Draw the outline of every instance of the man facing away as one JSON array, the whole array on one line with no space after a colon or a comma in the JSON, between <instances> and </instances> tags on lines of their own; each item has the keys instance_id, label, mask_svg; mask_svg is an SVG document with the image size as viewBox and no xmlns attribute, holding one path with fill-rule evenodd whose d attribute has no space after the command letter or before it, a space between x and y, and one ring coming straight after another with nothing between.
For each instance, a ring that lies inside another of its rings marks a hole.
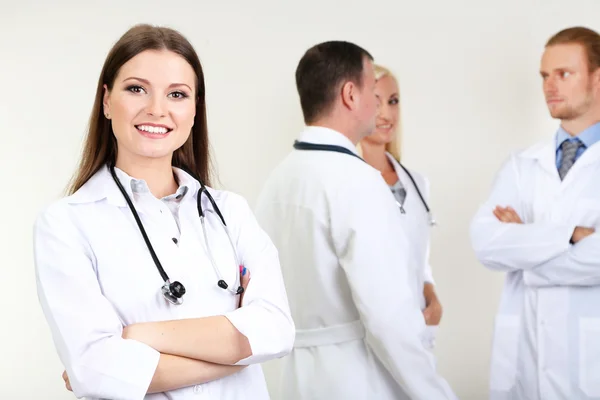
<instances>
[{"instance_id":1,"label":"man facing away","mask_svg":"<svg viewBox=\"0 0 600 400\"><path fill-rule=\"evenodd\" d=\"M296 70L296 81L306 125L291 153L273 172L267 181L259 198L256 214L260 223L278 248L293 317L297 328L295 348L284 363L280 385L283 399L414 399L431 400L455 398L447 384L435 371L433 356L420 343L426 325L418 303L417 265L410 261L407 239L403 230L399 210L380 173L357 156L355 144L374 130L377 106L372 58L364 49L347 42L333 41L316 45L304 54Z\"/></svg>"},{"instance_id":2,"label":"man facing away","mask_svg":"<svg viewBox=\"0 0 600 400\"><path fill-rule=\"evenodd\" d=\"M544 94L551 117L561 120L559 130L550 138L510 157L497 175L489 198L475 216L471 227L472 243L478 259L488 268L506 273L505 284L495 325L491 372L491 399L532 400L567 400L600 399L600 236L597 232L600 222L600 36L592 30L575 26L557 33L547 42L541 63Z\"/></svg>"}]
</instances>

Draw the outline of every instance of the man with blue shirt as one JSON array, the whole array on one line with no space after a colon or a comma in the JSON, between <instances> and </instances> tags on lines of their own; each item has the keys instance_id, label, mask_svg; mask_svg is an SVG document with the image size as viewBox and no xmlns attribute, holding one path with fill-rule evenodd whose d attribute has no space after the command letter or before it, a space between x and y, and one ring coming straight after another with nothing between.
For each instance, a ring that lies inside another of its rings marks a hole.
<instances>
[{"instance_id":1,"label":"man with blue shirt","mask_svg":"<svg viewBox=\"0 0 600 400\"><path fill-rule=\"evenodd\" d=\"M548 140L510 156L496 177L489 198L479 209L471 224L472 245L480 262L488 268L506 273L505 284L495 324L491 367L490 400L549 400L558 399L581 400L600 399L600 232L600 149L600 34L587 28L575 27L559 32L547 41L541 63L541 74L546 102L551 116L561 121L558 131Z\"/></svg>"}]
</instances>

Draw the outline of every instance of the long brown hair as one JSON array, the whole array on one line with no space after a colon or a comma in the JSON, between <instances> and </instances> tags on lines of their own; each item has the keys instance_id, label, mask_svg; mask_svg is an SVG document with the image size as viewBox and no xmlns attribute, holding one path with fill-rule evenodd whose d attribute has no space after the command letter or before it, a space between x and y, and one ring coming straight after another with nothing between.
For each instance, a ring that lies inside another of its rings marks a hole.
<instances>
[{"instance_id":1,"label":"long brown hair","mask_svg":"<svg viewBox=\"0 0 600 400\"><path fill-rule=\"evenodd\" d=\"M211 170L205 100L205 85L203 71L199 58L190 42L181 33L169 28L141 24L131 28L117 41L107 56L98 81L97 90L79 166L69 185L68 193L72 194L80 188L101 168L106 164L116 162L117 144L110 122L103 113L104 84L111 91L120 68L133 57L146 50L169 50L183 57L194 70L196 77L196 115L190 136L182 146L174 152L172 164L187 171L207 185L210 185Z\"/></svg>"}]
</instances>

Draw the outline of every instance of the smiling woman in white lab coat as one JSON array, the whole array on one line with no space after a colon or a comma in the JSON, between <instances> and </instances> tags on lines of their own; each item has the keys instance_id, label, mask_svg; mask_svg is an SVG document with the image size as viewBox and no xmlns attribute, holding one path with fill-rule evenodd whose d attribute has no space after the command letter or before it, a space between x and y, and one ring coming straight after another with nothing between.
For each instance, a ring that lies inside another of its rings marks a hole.
<instances>
[{"instance_id":1,"label":"smiling woman in white lab coat","mask_svg":"<svg viewBox=\"0 0 600 400\"><path fill-rule=\"evenodd\" d=\"M400 139L400 98L398 81L387 68L375 65L376 80L376 93L380 102L375 131L360 142L359 149L366 162L381 172L382 176L390 188L401 211L402 219L411 244L413 265L417 279L413 287L420 302L427 327L423 341L424 345L429 348L434 348L435 330L442 318L442 307L435 290L431 267L429 263L430 241L430 231L433 220L428 206L429 188L428 180L422 175L412 170L406 169L400 162L398 147Z\"/></svg>"},{"instance_id":2,"label":"smiling woman in white lab coat","mask_svg":"<svg viewBox=\"0 0 600 400\"><path fill-rule=\"evenodd\" d=\"M238 195L209 188L209 161L203 72L197 55L188 41L174 30L143 25L132 28L115 45L107 57L99 81L81 164L68 196L50 205L36 220L34 238L35 264L39 298L59 355L66 369L65 378L77 397L120 399L269 399L260 363L289 353L295 335L275 248L256 222L245 200ZM243 291L247 270L252 272L251 280Z\"/></svg>"}]
</instances>

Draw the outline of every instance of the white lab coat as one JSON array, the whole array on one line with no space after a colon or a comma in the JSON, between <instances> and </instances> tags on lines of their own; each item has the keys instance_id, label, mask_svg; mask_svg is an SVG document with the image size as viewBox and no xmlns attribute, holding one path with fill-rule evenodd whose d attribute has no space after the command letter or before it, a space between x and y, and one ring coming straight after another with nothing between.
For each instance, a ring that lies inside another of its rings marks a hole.
<instances>
[{"instance_id":1,"label":"white lab coat","mask_svg":"<svg viewBox=\"0 0 600 400\"><path fill-rule=\"evenodd\" d=\"M420 342L426 326L418 303L423 289L416 287L418 267L409 261L410 255L398 208L379 171L353 156L331 152L294 150L272 173L259 197L256 214L260 224L271 237L279 251L284 278L294 320L297 328L295 345L290 356L282 359L281 399L407 399L401 387L413 398L432 400L454 398L445 380L436 374L433 356ZM308 127L298 139L307 142L342 146L355 152L353 144L342 134L325 128Z\"/></svg>"},{"instance_id":2,"label":"white lab coat","mask_svg":"<svg viewBox=\"0 0 600 400\"><path fill-rule=\"evenodd\" d=\"M36 221L34 236L35 262L39 299L50 328L58 354L66 369L75 395L92 399L268 399L267 387L259 363L287 354L293 345L294 332L276 251L268 237L259 227L245 200L236 194L209 189L226 220L241 263L251 271L251 280L245 294L243 307L237 308L238 297L216 286L218 279L207 255L196 203L199 183L181 170L175 169L181 183L191 190L182 198L179 210L181 237L177 245L171 240L177 227L170 211L161 201L138 203L136 207L155 251L171 281L179 280L187 289L182 306L174 306L164 300L160 291L163 281L152 259L133 216L107 168L102 168L77 193L51 204ZM249 339L253 355L238 363L250 366L235 374L216 381L159 394L145 395L159 361L159 353L147 345L121 337L123 326L142 322L202 317L224 314L237 329ZM239 270L225 232L215 214L209 212L206 219L208 239L217 265L224 279L232 286L239 277ZM117 170L123 185L132 199L131 178ZM203 210L213 210L205 194L202 199ZM60 380L60 371L56 371L56 379Z\"/></svg>"},{"instance_id":3,"label":"white lab coat","mask_svg":"<svg viewBox=\"0 0 600 400\"><path fill-rule=\"evenodd\" d=\"M425 299L423 295L423 288L425 283L435 284L430 263L429 264L430 252L430 245L431 227L427 211L416 190L414 185L409 176L394 157L390 153L386 153L387 156L406 191L406 196L403 207L407 213L401 215L402 223L410 243L409 247L413 253L412 257L417 266L419 267L420 273L416 275L416 287L421 288L419 298L421 311L425 309L426 305ZM429 201L430 184L427 178L416 171L408 169L426 202ZM434 349L437 326L427 326L423 338L423 344L430 349Z\"/></svg>"},{"instance_id":4,"label":"white lab coat","mask_svg":"<svg viewBox=\"0 0 600 400\"><path fill-rule=\"evenodd\" d=\"M489 198L476 214L471 227L472 244L479 260L488 268L506 273L505 284L495 325L491 371L491 400L550 400L559 399L580 400L600 399L600 233L594 233L573 246L568 243L576 225L600 228L600 144L595 144L585 151L561 183L555 163L555 141L552 139L511 156L505 163L496 178ZM492 213L496 205L513 207L525 224L507 224L499 222Z\"/></svg>"}]
</instances>

